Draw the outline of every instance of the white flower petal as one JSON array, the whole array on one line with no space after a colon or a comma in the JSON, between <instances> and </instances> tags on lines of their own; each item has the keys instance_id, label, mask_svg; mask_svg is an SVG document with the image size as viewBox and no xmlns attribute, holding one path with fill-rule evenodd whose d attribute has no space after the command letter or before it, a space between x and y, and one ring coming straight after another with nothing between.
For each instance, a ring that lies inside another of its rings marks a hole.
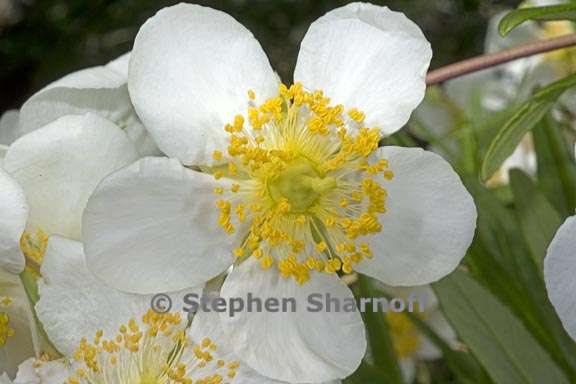
<instances>
[{"instance_id":1,"label":"white flower petal","mask_svg":"<svg viewBox=\"0 0 576 384\"><path fill-rule=\"evenodd\" d=\"M38 92L25 102L20 111L20 129L23 134L31 132L44 126L65 115L77 115L89 112L96 113L112 121L117 122L130 113L131 108L126 83L126 78L119 73L103 66L89 68L72 73L50 84Z\"/></svg>"},{"instance_id":2,"label":"white flower petal","mask_svg":"<svg viewBox=\"0 0 576 384\"><path fill-rule=\"evenodd\" d=\"M14 141L20 136L19 125L19 110L7 110L0 118L0 145L10 145Z\"/></svg>"},{"instance_id":3,"label":"white flower petal","mask_svg":"<svg viewBox=\"0 0 576 384\"><path fill-rule=\"evenodd\" d=\"M305 87L313 90L320 89L335 103L343 104L345 108L357 108L366 113L366 125L379 127L386 134L390 134L401 128L408 120L411 113L421 101L425 92L425 77L432 55L430 45L418 27L401 13L391 11L387 8L364 3L352 3L327 13L312 24L302 42L294 75L295 81L302 82Z\"/></svg>"},{"instance_id":4,"label":"white flower petal","mask_svg":"<svg viewBox=\"0 0 576 384\"><path fill-rule=\"evenodd\" d=\"M228 362L240 360L234 351L233 345L230 342L223 331L220 316L215 312L201 312L196 313L189 332L189 336L193 342L197 343L207 337L211 339L217 346L217 357ZM275 380L261 375L245 363L241 363L236 373L233 383L236 384L282 384L287 382ZM325 384L338 384L341 382L337 380L324 383Z\"/></svg>"},{"instance_id":5,"label":"white flower petal","mask_svg":"<svg viewBox=\"0 0 576 384\"><path fill-rule=\"evenodd\" d=\"M37 314L48 336L58 350L69 357L78 346L82 337L90 339L94 336L97 330L101 329L110 338L115 336L121 324L126 324L131 318L137 321L150 309L152 296L125 293L111 288L94 277L87 269L81 243L53 235L49 240L42 268L43 281L39 284L40 299L36 305ZM174 305L173 311L182 311L184 293L169 293ZM200 288L186 290L186 293L200 293Z\"/></svg>"},{"instance_id":6,"label":"white flower petal","mask_svg":"<svg viewBox=\"0 0 576 384\"><path fill-rule=\"evenodd\" d=\"M26 134L42 127L65 115L81 115L87 113L97 114L113 122L126 131L135 144L142 155L158 155L160 152L137 117L130 100L127 85L127 73L130 54L129 52L104 66L92 67L72 73L50 84L35 94L24 103L20 112L19 127L19 132Z\"/></svg>"},{"instance_id":7,"label":"white flower petal","mask_svg":"<svg viewBox=\"0 0 576 384\"><path fill-rule=\"evenodd\" d=\"M565 328L572 338L576 339L576 280L574 276L576 272L576 216L572 216L565 221L558 230L548 249L544 264L544 275L549 297L557 312Z\"/></svg>"},{"instance_id":8,"label":"white flower petal","mask_svg":"<svg viewBox=\"0 0 576 384\"><path fill-rule=\"evenodd\" d=\"M20 364L17 375L12 384L57 384L66 382L72 373L67 363L62 360L49 361L47 362L33 358L29 358Z\"/></svg>"},{"instance_id":9,"label":"white flower petal","mask_svg":"<svg viewBox=\"0 0 576 384\"><path fill-rule=\"evenodd\" d=\"M264 300L268 298L294 298L297 302L296 311L272 313L268 311L259 312L246 310L231 317L226 313L220 313L226 338L244 362L263 375L279 380L301 383L308 382L321 382L346 377L356 370L366 350L366 343L364 326L359 312L327 312L326 308L316 312L309 311L308 304L309 294L329 294L333 298L341 302L354 300L352 293L349 289L336 275L324 274L316 274L307 282L300 286L291 279L282 278L277 269L263 270L252 257L231 272L222 288L222 297L229 299L235 297L246 298L249 293Z\"/></svg>"},{"instance_id":10,"label":"white flower petal","mask_svg":"<svg viewBox=\"0 0 576 384\"><path fill-rule=\"evenodd\" d=\"M394 179L384 185L389 195L386 201L387 212L379 217L383 228L380 233L366 238L374 254L373 259L361 262L354 268L359 272L375 278L387 284L405 286L426 284L438 280L454 270L464 256L474 236L477 213L473 200L463 185L459 177L448 163L436 154L417 148L383 147L378 150L375 157L388 159L390 168L394 173Z\"/></svg>"},{"instance_id":11,"label":"white flower petal","mask_svg":"<svg viewBox=\"0 0 576 384\"><path fill-rule=\"evenodd\" d=\"M6 146L0 144L0 168L3 168L4 159L7 152L9 148L10 147Z\"/></svg>"},{"instance_id":12,"label":"white flower petal","mask_svg":"<svg viewBox=\"0 0 576 384\"><path fill-rule=\"evenodd\" d=\"M23 270L25 261L20 249L20 239L25 228L28 217L28 207L23 189L15 180L2 169L0 169L0 264L0 268L4 268L13 273L19 273Z\"/></svg>"},{"instance_id":13,"label":"white flower petal","mask_svg":"<svg viewBox=\"0 0 576 384\"><path fill-rule=\"evenodd\" d=\"M225 124L232 122L236 114L245 113L248 106L248 89L255 90L259 101L277 94L278 81L263 50L250 32L230 16L220 11L191 4L180 4L175 6L162 9L142 26L135 40L129 71L129 91L138 114L163 152L188 164L211 164L212 150L226 148L228 139L223 129Z\"/></svg>"},{"instance_id":14,"label":"white flower petal","mask_svg":"<svg viewBox=\"0 0 576 384\"><path fill-rule=\"evenodd\" d=\"M430 328L435 331L437 335L441 337L450 347L455 348L457 347L458 343L456 334L454 330L450 325L440 310L436 310L429 315L425 317L425 321ZM433 360L442 358L442 353L435 344L430 341L426 336L422 335L422 339L421 344L416 352L418 357L425 360Z\"/></svg>"},{"instance_id":15,"label":"white flower petal","mask_svg":"<svg viewBox=\"0 0 576 384\"><path fill-rule=\"evenodd\" d=\"M414 360L415 359L410 358L400 359L399 363L405 383L411 383L414 381L416 374L416 364Z\"/></svg>"},{"instance_id":16,"label":"white flower petal","mask_svg":"<svg viewBox=\"0 0 576 384\"><path fill-rule=\"evenodd\" d=\"M84 237L88 267L93 273L112 286L125 291L141 293L153 293L177 290L199 285L221 273L233 263L232 249L240 243L241 232L237 231L235 236L229 236L216 224L220 212L215 203L219 197L212 192L216 184L212 176L185 168L177 160L162 158L146 158L112 175L103 181L89 201L84 218Z\"/></svg>"},{"instance_id":17,"label":"white flower petal","mask_svg":"<svg viewBox=\"0 0 576 384\"><path fill-rule=\"evenodd\" d=\"M65 116L42 128L22 137L12 144L4 160L4 167L23 188L30 208L29 225L42 229L47 234L58 234L79 240L81 231L81 216L87 200L101 179L112 172L136 160L138 155L133 145L124 133L112 123L96 115L87 114L79 116Z\"/></svg>"}]
</instances>

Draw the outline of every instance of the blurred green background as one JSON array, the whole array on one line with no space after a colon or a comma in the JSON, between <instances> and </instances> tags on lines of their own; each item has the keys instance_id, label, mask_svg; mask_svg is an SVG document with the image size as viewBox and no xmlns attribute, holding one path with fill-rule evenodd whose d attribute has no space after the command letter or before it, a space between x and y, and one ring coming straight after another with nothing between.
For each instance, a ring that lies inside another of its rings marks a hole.
<instances>
[{"instance_id":1,"label":"blurred green background","mask_svg":"<svg viewBox=\"0 0 576 384\"><path fill-rule=\"evenodd\" d=\"M50 82L76 69L103 64L131 49L133 39L141 24L161 8L179 1L149 0L0 0L0 111L18 107L34 92ZM482 52L484 35L488 19L497 12L518 5L517 1L441 0L392 0L374 2L405 13L421 27L432 44L434 51L432 68L478 54ZM334 0L203 0L194 2L220 9L232 15L251 30L264 47L274 67L286 82L290 81L300 41L311 22L329 10L351 1Z\"/></svg>"}]
</instances>

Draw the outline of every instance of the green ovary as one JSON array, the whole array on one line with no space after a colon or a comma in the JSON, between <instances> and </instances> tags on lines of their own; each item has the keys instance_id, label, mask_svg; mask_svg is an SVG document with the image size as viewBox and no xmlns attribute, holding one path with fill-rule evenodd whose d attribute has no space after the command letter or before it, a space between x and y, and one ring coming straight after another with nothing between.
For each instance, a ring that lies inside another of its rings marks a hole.
<instances>
[{"instance_id":1,"label":"green ovary","mask_svg":"<svg viewBox=\"0 0 576 384\"><path fill-rule=\"evenodd\" d=\"M290 212L295 213L304 213L317 202L319 198L323 193L328 192L336 188L336 180L332 177L323 177L318 173L310 162L303 158L298 158L276 176L269 184L269 192L272 199L277 202L284 198L290 203Z\"/></svg>"}]
</instances>

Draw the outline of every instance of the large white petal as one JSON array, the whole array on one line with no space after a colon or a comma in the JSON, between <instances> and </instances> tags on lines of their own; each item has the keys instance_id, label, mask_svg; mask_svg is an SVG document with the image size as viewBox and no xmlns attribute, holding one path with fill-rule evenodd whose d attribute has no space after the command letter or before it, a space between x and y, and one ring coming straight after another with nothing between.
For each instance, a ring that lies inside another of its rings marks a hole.
<instances>
[{"instance_id":1,"label":"large white petal","mask_svg":"<svg viewBox=\"0 0 576 384\"><path fill-rule=\"evenodd\" d=\"M123 293L106 285L94 277L87 269L81 243L53 235L49 240L42 268L43 281L39 284L40 299L36 305L37 314L48 336L58 350L68 356L77 348L82 337L91 339L100 328L108 337L113 337L121 324L126 324L131 318L137 321L150 309L152 296ZM200 288L168 294L173 304L172 311L182 311L183 302L182 298L185 293L200 293Z\"/></svg>"},{"instance_id":2,"label":"large white petal","mask_svg":"<svg viewBox=\"0 0 576 384\"><path fill-rule=\"evenodd\" d=\"M177 290L202 284L222 272L233 263L232 249L239 244L239 236L228 236L217 224L219 211L215 203L218 197L212 192L216 184L212 176L185 168L176 159L156 158L145 158L112 175L103 181L89 201L83 221L85 246L88 266L92 272L109 284L121 290L140 293L152 293Z\"/></svg>"},{"instance_id":3,"label":"large white petal","mask_svg":"<svg viewBox=\"0 0 576 384\"><path fill-rule=\"evenodd\" d=\"M432 55L430 45L418 27L401 13L390 11L388 8L364 3L352 3L327 13L312 24L302 42L294 76L295 80L303 83L306 88L323 90L334 103L342 104L347 108L358 108L366 113L366 125L380 127L385 134L390 134L401 128L408 120L411 113L421 101L425 92L425 77Z\"/></svg>"},{"instance_id":4,"label":"large white petal","mask_svg":"<svg viewBox=\"0 0 576 384\"><path fill-rule=\"evenodd\" d=\"M4 167L23 188L30 208L29 224L42 230L47 234L58 234L76 239L80 238L81 215L88 198L101 179L112 172L136 160L138 155L133 145L124 133L112 123L96 115L87 114L76 116L65 116L42 128L22 137L12 144L4 160Z\"/></svg>"},{"instance_id":5,"label":"large white petal","mask_svg":"<svg viewBox=\"0 0 576 384\"><path fill-rule=\"evenodd\" d=\"M163 152L188 164L210 164L212 150L226 148L227 144L224 125L231 122L236 114L245 113L248 106L247 91L253 89L261 101L276 94L278 81L263 50L250 32L230 16L220 11L191 4L180 4L175 6L162 9L142 26L136 38L132 54L128 81L130 94L138 114Z\"/></svg>"},{"instance_id":6,"label":"large white petal","mask_svg":"<svg viewBox=\"0 0 576 384\"><path fill-rule=\"evenodd\" d=\"M574 276L576 272L576 216L572 216L566 220L558 230L548 249L544 264L544 275L549 297L557 312L565 328L572 338L576 339L576 280Z\"/></svg>"},{"instance_id":7,"label":"large white petal","mask_svg":"<svg viewBox=\"0 0 576 384\"><path fill-rule=\"evenodd\" d=\"M73 373L68 363L63 360L45 361L39 359L31 358L22 362L19 367L17 375L12 384L56 384L65 383L72 373Z\"/></svg>"},{"instance_id":8,"label":"large white petal","mask_svg":"<svg viewBox=\"0 0 576 384\"><path fill-rule=\"evenodd\" d=\"M226 338L243 361L261 374L276 379L295 383L320 382L346 377L356 370L366 350L366 343L364 326L359 312L327 312L325 308L316 312L309 311L308 303L309 295L314 294L329 295L341 303L354 300L351 290L335 275L325 274L316 274L306 283L300 286L291 279L282 278L276 268L264 271L252 257L231 272L222 288L222 297L228 299L236 297L246 298L249 293L263 300L270 298L294 298L297 302L296 311L277 312L246 310L231 317L226 313L220 313Z\"/></svg>"},{"instance_id":9,"label":"large white petal","mask_svg":"<svg viewBox=\"0 0 576 384\"><path fill-rule=\"evenodd\" d=\"M104 66L93 67L74 72L50 84L36 93L24 103L20 112L19 125L19 132L26 134L42 127L65 115L81 115L89 112L97 114L113 122L126 131L135 144L142 155L155 155L160 154L158 149L137 117L129 97L127 82L128 61L130 57L129 52Z\"/></svg>"},{"instance_id":10,"label":"large white petal","mask_svg":"<svg viewBox=\"0 0 576 384\"><path fill-rule=\"evenodd\" d=\"M20 128L23 134L28 133L40 128L62 116L84 114L88 112L96 113L112 121L119 121L130 112L131 107L126 85L126 79L122 74L103 66L84 69L70 74L50 84L36 93L23 104L20 113Z\"/></svg>"},{"instance_id":11,"label":"large white petal","mask_svg":"<svg viewBox=\"0 0 576 384\"><path fill-rule=\"evenodd\" d=\"M394 179L384 184L389 194L386 202L387 212L379 217L383 227L380 233L366 238L374 253L374 258L360 263L356 266L356 270L390 285L422 285L438 280L454 270L464 256L473 238L476 224L476 208L472 198L451 166L437 154L417 148L383 147L378 150L374 157L387 159L394 174Z\"/></svg>"},{"instance_id":12,"label":"large white petal","mask_svg":"<svg viewBox=\"0 0 576 384\"><path fill-rule=\"evenodd\" d=\"M189 332L189 337L195 344L207 337L211 339L217 346L216 354L218 358L229 362L241 360L236 354L232 345L226 336L222 328L221 320L216 312L198 312L195 316ZM241 363L236 373L233 383L236 384L282 384L287 382L275 380L261 375L256 371L248 366L247 364ZM341 382L337 380L324 383L326 384L338 384Z\"/></svg>"},{"instance_id":13,"label":"large white petal","mask_svg":"<svg viewBox=\"0 0 576 384\"><path fill-rule=\"evenodd\" d=\"M19 273L23 270L25 261L20 249L20 239L25 228L28 217L28 207L23 189L13 178L0 168L0 264L0 268L4 268L13 273Z\"/></svg>"}]
</instances>

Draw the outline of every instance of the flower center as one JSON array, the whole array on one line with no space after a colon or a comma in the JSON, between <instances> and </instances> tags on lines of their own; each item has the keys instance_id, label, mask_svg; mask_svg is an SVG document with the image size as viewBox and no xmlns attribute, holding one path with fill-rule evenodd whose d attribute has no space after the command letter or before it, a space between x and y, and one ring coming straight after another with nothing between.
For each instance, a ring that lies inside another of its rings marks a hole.
<instances>
[{"instance_id":1,"label":"flower center","mask_svg":"<svg viewBox=\"0 0 576 384\"><path fill-rule=\"evenodd\" d=\"M336 188L336 181L334 177L323 177L315 170L310 161L303 158L298 158L290 164L271 181L269 188L270 197L277 202L285 198L290 206L290 213L303 213L317 202L322 193L328 192Z\"/></svg>"},{"instance_id":2,"label":"flower center","mask_svg":"<svg viewBox=\"0 0 576 384\"><path fill-rule=\"evenodd\" d=\"M375 155L380 137L380 129L365 127L365 114L353 107L345 112L343 105L330 106L330 100L320 91L308 92L298 83L288 87L280 85L279 95L257 105L254 91L249 91L247 118L237 114L233 122L223 127L229 135L229 145L226 152L214 150L213 157L220 165L207 170L218 180L225 178L229 184L216 187L214 192L223 197L216 202L220 212L218 223L228 233L234 233L240 227L249 226L245 241L233 251L241 261L248 257L256 258L264 270L276 266L285 278L293 277L300 285L308 280L312 272L353 272L353 264L372 257L369 245L360 239L378 232L382 229L377 216L385 212L386 191L380 183L392 180L393 175L385 159L380 159Z\"/></svg>"},{"instance_id":3,"label":"flower center","mask_svg":"<svg viewBox=\"0 0 576 384\"><path fill-rule=\"evenodd\" d=\"M185 334L186 327L181 321L180 315L176 313L159 314L149 310L142 318L143 330L135 320L131 320L125 325L121 325L115 339L103 340L103 331L97 331L92 343L84 337L73 357L80 365L73 376L69 378L67 384L93 383L114 384L226 384L225 379L233 379L239 366L237 361L227 363L223 360L215 359L217 347L209 338L205 338L198 344L192 344Z\"/></svg>"}]
</instances>

